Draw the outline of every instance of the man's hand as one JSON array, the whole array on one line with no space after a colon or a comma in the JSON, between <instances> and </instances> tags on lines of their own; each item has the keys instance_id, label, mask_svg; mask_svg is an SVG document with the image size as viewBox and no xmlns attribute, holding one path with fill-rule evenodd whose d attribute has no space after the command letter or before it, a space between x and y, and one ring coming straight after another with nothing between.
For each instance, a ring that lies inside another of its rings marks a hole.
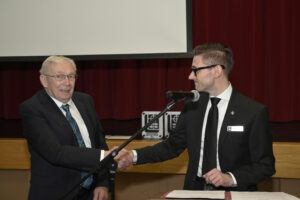
<instances>
[{"instance_id":1,"label":"man's hand","mask_svg":"<svg viewBox=\"0 0 300 200\"><path fill-rule=\"evenodd\" d=\"M122 149L114 158L114 159L118 164L118 170L123 170L132 165L133 161L133 156L132 152L125 149ZM109 150L104 152L104 156L106 156L113 151L119 147L116 146Z\"/></svg>"},{"instance_id":2,"label":"man's hand","mask_svg":"<svg viewBox=\"0 0 300 200\"><path fill-rule=\"evenodd\" d=\"M108 188L104 187L96 187L94 191L93 200L108 200Z\"/></svg>"},{"instance_id":3,"label":"man's hand","mask_svg":"<svg viewBox=\"0 0 300 200\"><path fill-rule=\"evenodd\" d=\"M123 170L132 165L133 161L133 155L132 151L129 151L125 149L122 149L115 158L115 159L118 163L118 170Z\"/></svg>"},{"instance_id":4,"label":"man's hand","mask_svg":"<svg viewBox=\"0 0 300 200\"><path fill-rule=\"evenodd\" d=\"M203 175L203 177L206 181L207 184L211 184L215 186L216 187L222 186L225 187L231 187L234 183L231 176L229 174L225 174L218 170L218 169L215 168Z\"/></svg>"}]
</instances>

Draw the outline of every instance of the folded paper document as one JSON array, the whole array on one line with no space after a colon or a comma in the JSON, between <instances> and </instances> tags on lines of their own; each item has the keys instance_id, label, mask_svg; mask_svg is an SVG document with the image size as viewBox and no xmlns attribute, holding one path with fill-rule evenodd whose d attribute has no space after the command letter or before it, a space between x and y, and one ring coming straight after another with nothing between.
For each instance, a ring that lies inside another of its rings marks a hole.
<instances>
[{"instance_id":1,"label":"folded paper document","mask_svg":"<svg viewBox=\"0 0 300 200\"><path fill-rule=\"evenodd\" d=\"M224 196L225 192L223 191L208 191L190 190L174 190L164 195L163 198L173 198L184 199L189 198L193 199L197 198L212 199L224 199L225 195Z\"/></svg>"},{"instance_id":2,"label":"folded paper document","mask_svg":"<svg viewBox=\"0 0 300 200\"><path fill-rule=\"evenodd\" d=\"M175 199L213 199L238 200L298 200L300 199L296 197L283 192L237 192L233 191L229 192L225 191L215 191L185 190L174 190L172 191L167 193L162 196L162 198L166 198L166 199L170 198Z\"/></svg>"},{"instance_id":3,"label":"folded paper document","mask_svg":"<svg viewBox=\"0 0 300 200\"><path fill-rule=\"evenodd\" d=\"M283 192L231 192L231 194L232 200L297 200L300 199L296 197Z\"/></svg>"}]
</instances>

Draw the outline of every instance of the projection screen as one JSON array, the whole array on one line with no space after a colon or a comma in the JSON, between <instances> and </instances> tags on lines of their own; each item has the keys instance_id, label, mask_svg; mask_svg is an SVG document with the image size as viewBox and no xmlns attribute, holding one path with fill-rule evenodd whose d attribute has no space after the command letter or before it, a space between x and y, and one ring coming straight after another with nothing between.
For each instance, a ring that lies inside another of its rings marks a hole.
<instances>
[{"instance_id":1,"label":"projection screen","mask_svg":"<svg viewBox=\"0 0 300 200\"><path fill-rule=\"evenodd\" d=\"M0 60L32 60L51 55L63 55L85 59L137 58L149 58L154 57L158 58L169 57L188 57L191 52L192 46L192 31L191 0L73 0L1 0L0 5Z\"/></svg>"}]
</instances>

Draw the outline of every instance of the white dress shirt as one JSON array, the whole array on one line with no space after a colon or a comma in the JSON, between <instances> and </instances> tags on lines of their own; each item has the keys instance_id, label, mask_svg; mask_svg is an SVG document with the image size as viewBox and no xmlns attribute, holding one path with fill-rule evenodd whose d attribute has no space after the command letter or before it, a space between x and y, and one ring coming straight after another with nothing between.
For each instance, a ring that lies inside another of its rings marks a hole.
<instances>
[{"instance_id":1,"label":"white dress shirt","mask_svg":"<svg viewBox=\"0 0 300 200\"><path fill-rule=\"evenodd\" d=\"M217 106L218 108L219 116L218 120L217 137L217 152L216 150L217 156L216 154L217 162L217 169L219 169L221 171L219 160L218 149L218 143L219 139L220 131L223 121L228 105L232 91L232 88L231 83L226 90L216 97L221 99ZM202 172L203 152L204 148L204 143L206 127L208 115L209 111L211 107L211 101L208 101L208 103L205 114L203 124L201 141L200 156L198 171L198 174L196 174L200 177L203 175ZM210 96L210 98L214 97L215 96Z\"/></svg>"},{"instance_id":2,"label":"white dress shirt","mask_svg":"<svg viewBox=\"0 0 300 200\"><path fill-rule=\"evenodd\" d=\"M63 103L59 101L51 96L50 96L65 116L66 116L66 112L63 110L61 106L67 104L69 104L70 113L76 122L78 126L82 137L85 144L86 148L91 148L91 141L89 135L88 130L85 124L81 115L71 98L67 103ZM104 150L101 150L100 155L100 162L104 157Z\"/></svg>"},{"instance_id":3,"label":"white dress shirt","mask_svg":"<svg viewBox=\"0 0 300 200\"><path fill-rule=\"evenodd\" d=\"M217 142L216 159L217 169L221 171L221 166L220 168L218 149L219 140L220 132L224 118L229 102L232 92L232 87L230 83L226 90L217 96L216 97L221 99L217 106L219 115L218 119L217 136ZM204 145L205 133L208 115L209 111L211 107L211 101L209 101L206 110L203 123L202 134L201 141L200 156L198 170L197 176L202 177L202 173L203 155ZM232 173L228 172L228 174L232 177L234 184L233 186L236 186L237 184L236 180ZM210 96L210 98L214 97L215 96Z\"/></svg>"}]
</instances>

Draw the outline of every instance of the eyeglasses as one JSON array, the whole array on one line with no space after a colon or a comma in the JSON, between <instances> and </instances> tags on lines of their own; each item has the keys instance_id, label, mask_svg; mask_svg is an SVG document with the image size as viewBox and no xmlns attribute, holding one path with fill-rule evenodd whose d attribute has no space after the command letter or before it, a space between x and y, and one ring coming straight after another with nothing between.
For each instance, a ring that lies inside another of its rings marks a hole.
<instances>
[{"instance_id":1,"label":"eyeglasses","mask_svg":"<svg viewBox=\"0 0 300 200\"><path fill-rule=\"evenodd\" d=\"M58 81L62 81L66 79L67 78L70 80L74 80L79 76L76 74L69 74L67 75L63 74L49 75L43 74L46 76L54 78Z\"/></svg>"},{"instance_id":2,"label":"eyeglasses","mask_svg":"<svg viewBox=\"0 0 300 200\"><path fill-rule=\"evenodd\" d=\"M197 73L199 70L212 68L220 64L214 64L216 65L211 65L202 67L198 67L198 68L194 66L191 67L191 69L195 76L197 76ZM225 66L223 65L219 65L224 69L225 69Z\"/></svg>"}]
</instances>

